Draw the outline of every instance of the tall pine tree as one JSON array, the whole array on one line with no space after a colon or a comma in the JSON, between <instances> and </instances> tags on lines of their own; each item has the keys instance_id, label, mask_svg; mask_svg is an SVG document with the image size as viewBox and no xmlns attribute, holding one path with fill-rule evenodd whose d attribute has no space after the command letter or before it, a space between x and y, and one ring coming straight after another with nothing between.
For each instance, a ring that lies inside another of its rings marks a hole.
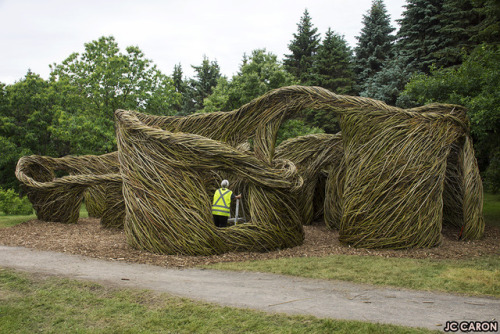
<instances>
[{"instance_id":1,"label":"tall pine tree","mask_svg":"<svg viewBox=\"0 0 500 334\"><path fill-rule=\"evenodd\" d=\"M479 27L486 17L476 0L409 0L400 22L401 28L397 35L398 40L395 45L395 57L387 61L382 70L368 80L360 95L379 99L391 104L396 104L402 107L410 107L404 96L400 100L398 96L414 72L428 73L432 65L438 68L459 65L462 61L462 56L473 49L478 43L474 40L478 35Z\"/></svg>"},{"instance_id":2,"label":"tall pine tree","mask_svg":"<svg viewBox=\"0 0 500 334\"><path fill-rule=\"evenodd\" d=\"M474 41L479 43L498 44L500 43L500 0L475 0L474 3L478 9L483 18L477 26L477 33L472 37Z\"/></svg>"},{"instance_id":3,"label":"tall pine tree","mask_svg":"<svg viewBox=\"0 0 500 334\"><path fill-rule=\"evenodd\" d=\"M384 64L383 68L365 82L363 90L358 94L361 96L368 97L383 101L390 105L396 105L398 97L408 81L410 80L411 74L408 68L406 58L397 56L387 60Z\"/></svg>"},{"instance_id":4,"label":"tall pine tree","mask_svg":"<svg viewBox=\"0 0 500 334\"><path fill-rule=\"evenodd\" d=\"M442 24L439 18L443 5L443 0L407 0L406 10L403 13L403 18L397 21L400 23L400 29L397 35L397 41L396 46L399 56L403 56L409 61L408 65L413 72L417 72L429 73L431 66L437 62L436 53L444 43L441 31Z\"/></svg>"},{"instance_id":5,"label":"tall pine tree","mask_svg":"<svg viewBox=\"0 0 500 334\"><path fill-rule=\"evenodd\" d=\"M442 11L438 16L441 26L439 30L442 39L439 49L432 54L436 60L437 67L447 67L461 64L464 51L469 52L478 44L473 40L473 36L477 35L477 27L484 18L479 9L475 4L476 1L470 0L445 0L443 4Z\"/></svg>"},{"instance_id":6,"label":"tall pine tree","mask_svg":"<svg viewBox=\"0 0 500 334\"><path fill-rule=\"evenodd\" d=\"M393 42L395 38L391 33L395 30L390 23L390 19L385 6L382 0L374 0L370 9L367 14L363 16L363 27L360 36L356 37L358 41L355 51L354 69L357 77L357 84L360 91L364 90L368 79L374 76L382 68L385 61L391 57L393 49Z\"/></svg>"},{"instance_id":7,"label":"tall pine tree","mask_svg":"<svg viewBox=\"0 0 500 334\"><path fill-rule=\"evenodd\" d=\"M309 83L313 85L321 86L339 94L348 94L353 92L353 88L355 84L355 78L351 63L352 57L352 51L343 37L335 33L329 28L321 45L319 46L317 55L313 64L312 73Z\"/></svg>"},{"instance_id":8,"label":"tall pine tree","mask_svg":"<svg viewBox=\"0 0 500 334\"><path fill-rule=\"evenodd\" d=\"M184 96L186 92L186 84L184 80L183 79L183 73L181 64L177 64L179 65L174 65L174 70L172 76L174 86L177 93L181 94L181 99L179 99L179 102L174 105L173 108L178 114L182 114L181 113L185 98Z\"/></svg>"},{"instance_id":9,"label":"tall pine tree","mask_svg":"<svg viewBox=\"0 0 500 334\"><path fill-rule=\"evenodd\" d=\"M289 55L285 55L284 64L286 70L297 78L302 83L307 83L312 67L315 55L316 55L320 42L319 34L317 32L317 28L314 28L309 13L306 8L298 26L298 30L297 34L293 34L294 38L291 42L288 47L291 52Z\"/></svg>"},{"instance_id":10,"label":"tall pine tree","mask_svg":"<svg viewBox=\"0 0 500 334\"><path fill-rule=\"evenodd\" d=\"M181 114L185 115L200 111L203 107L204 99L211 95L213 90L217 85L219 78L221 77L220 68L217 61L211 61L205 56L200 66L191 66L195 71L195 79L190 79L186 87L183 97L184 102Z\"/></svg>"}]
</instances>

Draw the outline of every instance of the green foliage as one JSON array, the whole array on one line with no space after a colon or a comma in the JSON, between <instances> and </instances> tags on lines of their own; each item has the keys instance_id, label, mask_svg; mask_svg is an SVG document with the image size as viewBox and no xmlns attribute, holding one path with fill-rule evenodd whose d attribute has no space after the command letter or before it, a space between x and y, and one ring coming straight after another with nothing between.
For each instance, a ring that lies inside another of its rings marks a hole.
<instances>
[{"instance_id":1,"label":"green foliage","mask_svg":"<svg viewBox=\"0 0 500 334\"><path fill-rule=\"evenodd\" d=\"M456 68L440 69L432 69L430 75L421 74L413 77L401 95L402 99L414 105L420 105L432 102L452 103L466 106L471 120L471 127L475 142L475 148L480 170L484 171L494 157L495 149L500 147L500 94L500 50L500 46L491 46L483 45L476 48L470 55L466 56L462 65ZM498 175L498 171L490 170L487 175ZM499 183L490 179L488 182Z\"/></svg>"},{"instance_id":2,"label":"green foliage","mask_svg":"<svg viewBox=\"0 0 500 334\"><path fill-rule=\"evenodd\" d=\"M204 100L209 96L210 96L217 85L221 76L220 69L217 61L211 61L205 56L200 66L192 66L196 73L195 75L195 79L191 79L183 84L185 85L180 84L181 89L184 89L183 96L183 106L180 115L187 115L202 110L204 105Z\"/></svg>"},{"instance_id":3,"label":"green foliage","mask_svg":"<svg viewBox=\"0 0 500 334\"><path fill-rule=\"evenodd\" d=\"M358 41L355 51L354 70L357 76L357 83L360 91L364 90L367 80L380 71L385 61L392 57L394 36L390 34L395 30L390 24L390 19L385 6L382 0L373 0L371 8L366 15L363 16L363 27L360 36L356 37Z\"/></svg>"},{"instance_id":4,"label":"green foliage","mask_svg":"<svg viewBox=\"0 0 500 334\"><path fill-rule=\"evenodd\" d=\"M484 174L485 181L484 184L486 190L494 194L500 193L500 150L498 148L491 153L491 158L489 162L489 165L486 170Z\"/></svg>"},{"instance_id":5,"label":"green foliage","mask_svg":"<svg viewBox=\"0 0 500 334\"><path fill-rule=\"evenodd\" d=\"M297 119L291 119L284 122L280 128L277 135L276 145L278 145L282 142L288 139L309 134L320 133L324 133L324 131L317 127L307 125L303 120Z\"/></svg>"},{"instance_id":6,"label":"green foliage","mask_svg":"<svg viewBox=\"0 0 500 334\"><path fill-rule=\"evenodd\" d=\"M484 193L483 204L483 214L485 221L486 226L493 226L500 227L500 193L494 194L488 193Z\"/></svg>"},{"instance_id":7,"label":"green foliage","mask_svg":"<svg viewBox=\"0 0 500 334\"><path fill-rule=\"evenodd\" d=\"M231 82L224 76L223 76L218 79L216 87L213 90L212 94L204 100L204 107L201 111L202 113L220 111L229 111L233 109L234 102L232 103L229 102L230 92L234 90Z\"/></svg>"},{"instance_id":8,"label":"green foliage","mask_svg":"<svg viewBox=\"0 0 500 334\"><path fill-rule=\"evenodd\" d=\"M274 54L266 52L265 48L252 51L252 55L248 58L244 56L243 61L238 74L234 75L230 82L225 77L221 77L218 81L213 93L204 101L205 107L201 112L210 112L223 110L228 111L236 109L271 90L296 83L292 75L286 72Z\"/></svg>"},{"instance_id":9,"label":"green foliage","mask_svg":"<svg viewBox=\"0 0 500 334\"><path fill-rule=\"evenodd\" d=\"M0 177L2 186L17 189L18 183L14 175L17 160L22 156L32 154L54 156L62 156L72 154L103 154L116 150L114 127L114 111L119 108L136 110L147 113L164 115L175 113L174 106L179 103L181 94L175 91L174 83L170 78L162 74L150 60L146 59L138 47L127 47L125 53L121 53L113 37L102 37L98 40L85 44L85 52L81 54L74 53L60 64L52 64L51 80L47 81L29 71L23 79L8 87L0 83L0 144L5 148L0 161Z\"/></svg>"},{"instance_id":10,"label":"green foliage","mask_svg":"<svg viewBox=\"0 0 500 334\"><path fill-rule=\"evenodd\" d=\"M51 88L49 83L36 74L29 71L24 78L12 85L1 87L0 102L0 144L3 148L2 157L0 161L0 178L2 186L17 189L18 185L14 173L18 159L22 156L31 154L48 155L57 154L57 147L59 143L50 132L50 127L53 121L54 113L51 107L57 102L58 98Z\"/></svg>"},{"instance_id":11,"label":"green foliage","mask_svg":"<svg viewBox=\"0 0 500 334\"><path fill-rule=\"evenodd\" d=\"M55 119L53 125L49 128L55 137L64 142L69 146L67 150L68 154L72 153L81 155L86 154L98 155L113 152L116 148L116 139L114 131L114 120L103 117L93 117L92 113L84 112L73 114L58 108L55 112Z\"/></svg>"},{"instance_id":12,"label":"green foliage","mask_svg":"<svg viewBox=\"0 0 500 334\"><path fill-rule=\"evenodd\" d=\"M441 40L437 50L431 55L434 59L437 67L447 67L461 64L463 60L462 58L464 51L470 52L478 43L474 40L478 32L478 26L485 17L480 13L481 9L477 5L475 0L445 0L442 5L442 12L436 15L437 23L440 27L439 32Z\"/></svg>"},{"instance_id":13,"label":"green foliage","mask_svg":"<svg viewBox=\"0 0 500 334\"><path fill-rule=\"evenodd\" d=\"M395 105L401 92L411 77L412 73L404 56L400 55L398 56L386 61L383 68L373 76L367 80L364 90L358 95L372 98L383 101L390 105Z\"/></svg>"},{"instance_id":14,"label":"green foliage","mask_svg":"<svg viewBox=\"0 0 500 334\"><path fill-rule=\"evenodd\" d=\"M150 60L144 58L144 54L138 47L130 46L126 48L126 53L121 53L113 36L109 37L102 37L97 40L85 44L85 52L80 55L76 53L71 55L59 65L55 64L51 66L51 81L64 81L77 89L90 105L92 112L98 116L113 119L114 111L118 109L132 109L152 114L167 115L179 97L176 93L172 79L162 74Z\"/></svg>"},{"instance_id":15,"label":"green foliage","mask_svg":"<svg viewBox=\"0 0 500 334\"><path fill-rule=\"evenodd\" d=\"M298 28L298 32L293 34L294 39L290 43L288 47L292 54L285 55L284 62L286 70L297 78L298 78L301 83L307 83L309 80L315 56L320 44L320 39L316 29L313 25L309 13L306 8L299 24L297 24Z\"/></svg>"},{"instance_id":16,"label":"green foliage","mask_svg":"<svg viewBox=\"0 0 500 334\"><path fill-rule=\"evenodd\" d=\"M132 46L126 48L126 53L121 53L114 37L102 37L95 41L85 44L85 52L81 54L75 53L71 55L60 64L51 65L52 72L50 81L52 88L59 98L58 103L54 104L52 110L54 118L50 130L54 137L66 144L66 154L102 154L110 152L116 149L114 130L114 111L118 109L136 110L147 113L161 115L175 114L174 106L180 101L180 93L176 92L173 80L160 72L151 60L145 58L143 53L138 47Z\"/></svg>"},{"instance_id":17,"label":"green foliage","mask_svg":"<svg viewBox=\"0 0 500 334\"><path fill-rule=\"evenodd\" d=\"M51 93L49 83L43 79L38 75L28 71L25 77L14 85L7 86L4 91L3 104L5 109L0 117L0 136L7 138L13 144L35 154L44 154L50 152L51 134L47 130L52 122L53 114L51 107L55 101L55 97Z\"/></svg>"},{"instance_id":18,"label":"green foliage","mask_svg":"<svg viewBox=\"0 0 500 334\"><path fill-rule=\"evenodd\" d=\"M351 63L352 59L352 52L347 43L342 36L336 34L329 28L323 41L319 48L313 64L312 71L309 81L309 85L320 86L338 94L349 94L353 92L353 88L355 84L355 78Z\"/></svg>"},{"instance_id":19,"label":"green foliage","mask_svg":"<svg viewBox=\"0 0 500 334\"><path fill-rule=\"evenodd\" d=\"M7 215L27 215L32 214L33 210L32 206L30 202L25 195L22 199L13 189L2 190L4 189L0 188L0 211Z\"/></svg>"},{"instance_id":20,"label":"green foliage","mask_svg":"<svg viewBox=\"0 0 500 334\"><path fill-rule=\"evenodd\" d=\"M442 0L407 0L406 10L403 13L403 17L399 22L401 26L397 36L398 40L396 46L399 53L404 56L408 62L412 72L418 71L428 73L430 67L436 60L434 53L440 49L442 36L440 31L441 27L441 22L438 16L442 10Z\"/></svg>"},{"instance_id":21,"label":"green foliage","mask_svg":"<svg viewBox=\"0 0 500 334\"><path fill-rule=\"evenodd\" d=\"M325 133L334 134L340 132L339 118L337 114L331 111L327 110L306 110L302 113L304 113L304 119L306 123L312 127L318 128L322 129Z\"/></svg>"},{"instance_id":22,"label":"green foliage","mask_svg":"<svg viewBox=\"0 0 500 334\"><path fill-rule=\"evenodd\" d=\"M278 62L277 58L274 54L266 52L265 48L252 51L252 55L248 58L244 56L243 61L238 74L234 75L230 82L225 77L221 77L212 94L204 101L205 107L201 112L227 111L236 109L271 90L285 86L296 84L294 77L286 71L282 65ZM287 121L283 124L278 132L276 145L286 139L312 133L320 133L324 131L318 127L307 124L304 120L294 119ZM312 119L315 116L309 115Z\"/></svg>"},{"instance_id":23,"label":"green foliage","mask_svg":"<svg viewBox=\"0 0 500 334\"><path fill-rule=\"evenodd\" d=\"M183 79L183 75L182 66L179 64L174 66L174 70L172 76L173 83L175 88L175 90L180 96L179 100L174 104L173 109L179 114L181 113L184 102L184 94L186 93L187 85L185 81Z\"/></svg>"},{"instance_id":24,"label":"green foliage","mask_svg":"<svg viewBox=\"0 0 500 334\"><path fill-rule=\"evenodd\" d=\"M404 107L408 106L409 101L407 96L398 97L411 77L414 73L429 73L431 68L443 68L460 65L463 60L463 55L470 52L482 39L480 31L488 25L491 27L499 23L488 22L487 18L496 16L492 1L472 0L408 0L402 19L398 20L401 26L397 34L397 41L395 45L395 56L385 62L382 69L366 81L360 95L382 100L389 104Z\"/></svg>"},{"instance_id":25,"label":"green foliage","mask_svg":"<svg viewBox=\"0 0 500 334\"><path fill-rule=\"evenodd\" d=\"M498 44L500 41L500 1L496 0L473 0L474 6L477 8L482 20L474 27L474 31L478 33L473 34L472 38L475 42L479 43Z\"/></svg>"}]
</instances>

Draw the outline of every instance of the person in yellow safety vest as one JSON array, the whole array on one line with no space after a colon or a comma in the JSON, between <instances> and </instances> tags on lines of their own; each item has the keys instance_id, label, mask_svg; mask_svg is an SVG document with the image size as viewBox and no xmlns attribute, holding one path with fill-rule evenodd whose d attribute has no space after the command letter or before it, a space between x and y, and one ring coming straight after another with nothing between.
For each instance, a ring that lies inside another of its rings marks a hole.
<instances>
[{"instance_id":1,"label":"person in yellow safety vest","mask_svg":"<svg viewBox=\"0 0 500 334\"><path fill-rule=\"evenodd\" d=\"M228 189L229 185L228 179L221 182L221 188L216 190L213 199L212 209L212 213L214 218L214 222L217 227L227 227L227 224L230 214L231 201L241 198L241 194L237 196L234 195L232 191Z\"/></svg>"}]
</instances>

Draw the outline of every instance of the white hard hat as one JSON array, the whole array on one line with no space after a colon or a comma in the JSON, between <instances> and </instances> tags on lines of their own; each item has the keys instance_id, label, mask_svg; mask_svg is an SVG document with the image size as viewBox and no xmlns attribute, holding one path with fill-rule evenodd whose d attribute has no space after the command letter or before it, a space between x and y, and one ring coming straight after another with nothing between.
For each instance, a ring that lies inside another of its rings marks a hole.
<instances>
[{"instance_id":1,"label":"white hard hat","mask_svg":"<svg viewBox=\"0 0 500 334\"><path fill-rule=\"evenodd\" d=\"M229 181L227 180L223 180L221 183L221 187L223 188L227 188L229 185Z\"/></svg>"}]
</instances>

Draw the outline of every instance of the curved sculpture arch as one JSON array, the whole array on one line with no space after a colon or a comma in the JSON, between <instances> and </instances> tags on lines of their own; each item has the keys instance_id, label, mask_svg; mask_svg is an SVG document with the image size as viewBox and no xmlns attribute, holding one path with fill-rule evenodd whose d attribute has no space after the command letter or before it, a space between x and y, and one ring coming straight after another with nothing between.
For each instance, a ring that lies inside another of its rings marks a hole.
<instances>
[{"instance_id":1,"label":"curved sculpture arch","mask_svg":"<svg viewBox=\"0 0 500 334\"><path fill-rule=\"evenodd\" d=\"M431 247L440 244L442 223L463 227L463 238L473 239L481 236L484 229L482 214L482 186L473 152L465 110L460 106L436 104L405 110L389 106L373 99L337 95L319 87L292 86L274 90L235 111L177 117L171 116L161 117L120 110L116 112L118 153L91 158L109 166L98 171L70 170L70 176L54 178L52 170L56 168L73 168L69 158L25 157L20 159L16 172L18 179L29 188L29 195L40 219L68 222L76 222L75 214L84 195L92 199L107 186L108 201L101 210L105 224L111 226L124 225L129 245L158 253L202 255L244 250L266 251L300 245L304 237L302 226L324 210L325 223L340 230L340 241L359 247ZM275 148L276 133L282 122L305 108L328 110L339 114L342 133L335 135L313 135L289 140ZM251 223L218 230L213 226L210 211L210 196L222 176L233 179L244 194L244 204L251 217ZM84 157L72 157L74 164L85 164ZM243 148L250 138L253 142L253 151Z\"/></svg>"}]
</instances>

